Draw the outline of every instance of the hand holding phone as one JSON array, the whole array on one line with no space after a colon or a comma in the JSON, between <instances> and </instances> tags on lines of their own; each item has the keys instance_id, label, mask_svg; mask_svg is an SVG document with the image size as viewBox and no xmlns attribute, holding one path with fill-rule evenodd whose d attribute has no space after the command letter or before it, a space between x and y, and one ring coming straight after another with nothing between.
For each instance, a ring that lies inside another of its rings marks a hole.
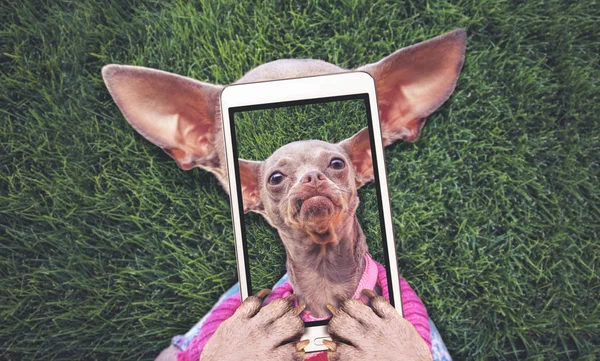
<instances>
[{"instance_id":1,"label":"hand holding phone","mask_svg":"<svg viewBox=\"0 0 600 361\"><path fill-rule=\"evenodd\" d=\"M389 303L386 299L368 289L362 291L370 300L370 307L355 299L350 299L344 302L341 308L333 308L333 317L330 321L328 330L334 341L324 341L328 349L328 361L344 361L383 360L393 361L400 360L431 361L432 356L428 346L412 324L403 318Z\"/></svg>"},{"instance_id":2,"label":"hand holding phone","mask_svg":"<svg viewBox=\"0 0 600 361\"><path fill-rule=\"evenodd\" d=\"M233 315L221 324L206 345L201 355L200 361L219 361L223 360L236 361L254 360L277 361L299 361L304 359L304 353L296 351L296 344L293 340L300 337L304 331L304 325L299 316L302 307L293 307L294 297L288 297L279 299L262 308L261 306L265 298L271 290L265 289L250 297L246 298ZM307 343L300 343L298 348L302 349Z\"/></svg>"}]
</instances>

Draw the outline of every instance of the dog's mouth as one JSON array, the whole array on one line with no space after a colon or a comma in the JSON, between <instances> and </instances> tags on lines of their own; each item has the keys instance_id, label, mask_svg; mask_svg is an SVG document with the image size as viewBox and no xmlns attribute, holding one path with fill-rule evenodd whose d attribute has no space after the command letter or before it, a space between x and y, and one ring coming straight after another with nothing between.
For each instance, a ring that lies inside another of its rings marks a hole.
<instances>
[{"instance_id":1,"label":"dog's mouth","mask_svg":"<svg viewBox=\"0 0 600 361\"><path fill-rule=\"evenodd\" d=\"M308 221L318 219L327 218L333 215L336 207L334 203L329 197L322 195L315 195L304 199L300 199L296 201L296 213L298 217L302 220Z\"/></svg>"},{"instance_id":2,"label":"dog's mouth","mask_svg":"<svg viewBox=\"0 0 600 361\"><path fill-rule=\"evenodd\" d=\"M341 231L339 227L343 222L347 213L348 205L348 200L344 197L345 193L336 188L321 187L321 189L316 189L316 187L305 187L292 192L287 202L286 217L283 219L287 226L295 230L303 232L309 235L314 242L321 245L339 242L338 235Z\"/></svg>"},{"instance_id":3,"label":"dog's mouth","mask_svg":"<svg viewBox=\"0 0 600 361\"><path fill-rule=\"evenodd\" d=\"M291 220L290 225L294 223L294 228L298 228L302 229L311 235L315 242L322 244L335 240L335 231L343 213L344 207L344 201L333 194L329 194L326 192L315 192L313 193L303 194L296 197L289 203Z\"/></svg>"}]
</instances>

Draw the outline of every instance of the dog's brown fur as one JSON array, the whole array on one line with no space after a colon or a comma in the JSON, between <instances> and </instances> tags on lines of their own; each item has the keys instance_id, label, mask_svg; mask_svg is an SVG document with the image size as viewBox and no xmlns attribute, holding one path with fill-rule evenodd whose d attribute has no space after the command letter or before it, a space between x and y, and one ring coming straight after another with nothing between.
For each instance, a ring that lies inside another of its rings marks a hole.
<instances>
[{"instance_id":1,"label":"dog's brown fur","mask_svg":"<svg viewBox=\"0 0 600 361\"><path fill-rule=\"evenodd\" d=\"M364 129L353 137L337 144L314 141L295 142L281 148L263 162L239 160L245 211L253 211L261 214L278 230L286 249L288 271L296 293L318 317L325 315L325 303L338 304L353 294L364 268L363 259L367 249L364 235L354 213L358 204L356 189L373 179L373 174L367 133ZM175 160L182 170L200 167L216 175L226 190L228 190L218 97L223 86L212 85L169 73L140 67L109 65L103 69L104 79L111 94L128 121L138 132L160 147ZM466 34L462 29L400 50L376 63L357 68L372 75L375 79L383 141L386 146L400 139L411 142L418 138L427 116L444 103L453 91L464 60ZM320 60L278 60L254 68L235 83L242 83L327 74L351 71ZM278 186L269 185L268 178L274 171L286 172L284 181ZM328 165L333 158L340 158L347 165L343 170L333 169ZM160 355L170 360L173 349L169 348ZM297 199L305 202L298 207Z\"/></svg>"}]
</instances>

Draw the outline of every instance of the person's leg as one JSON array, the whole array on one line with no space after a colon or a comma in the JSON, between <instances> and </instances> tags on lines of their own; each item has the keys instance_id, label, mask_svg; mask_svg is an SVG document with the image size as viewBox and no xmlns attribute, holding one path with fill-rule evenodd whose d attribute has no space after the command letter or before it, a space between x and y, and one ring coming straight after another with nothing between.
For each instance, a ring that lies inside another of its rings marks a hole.
<instances>
[{"instance_id":1,"label":"person's leg","mask_svg":"<svg viewBox=\"0 0 600 361\"><path fill-rule=\"evenodd\" d=\"M435 325L431 319L429 319L431 336L433 361L453 361Z\"/></svg>"}]
</instances>

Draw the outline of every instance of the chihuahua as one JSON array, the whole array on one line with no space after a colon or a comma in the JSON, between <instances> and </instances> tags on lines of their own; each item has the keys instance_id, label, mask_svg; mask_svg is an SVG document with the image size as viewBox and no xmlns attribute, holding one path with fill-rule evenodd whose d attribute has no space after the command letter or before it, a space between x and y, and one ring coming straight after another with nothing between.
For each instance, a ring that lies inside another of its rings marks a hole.
<instances>
[{"instance_id":1,"label":"chihuahua","mask_svg":"<svg viewBox=\"0 0 600 361\"><path fill-rule=\"evenodd\" d=\"M374 179L368 131L366 127L350 138L334 144L316 140L299 141L282 146L263 162L239 160L244 212L258 212L277 230L286 249L288 273L295 292L316 317L328 316L326 304L338 305L354 293L365 268L366 240L356 216L358 203L357 189ZM101 70L109 92L129 123L143 136L166 152L184 170L199 167L214 174L228 191L219 97L222 86L204 83L181 76L147 68L109 64ZM412 143L419 137L426 118L446 101L454 89L464 61L466 33L460 29L397 51L378 62L360 67L354 70L367 72L375 79L383 143L386 147L399 139ZM290 60L274 61L254 68L238 80L237 84L353 71L319 60Z\"/></svg>"}]
</instances>

